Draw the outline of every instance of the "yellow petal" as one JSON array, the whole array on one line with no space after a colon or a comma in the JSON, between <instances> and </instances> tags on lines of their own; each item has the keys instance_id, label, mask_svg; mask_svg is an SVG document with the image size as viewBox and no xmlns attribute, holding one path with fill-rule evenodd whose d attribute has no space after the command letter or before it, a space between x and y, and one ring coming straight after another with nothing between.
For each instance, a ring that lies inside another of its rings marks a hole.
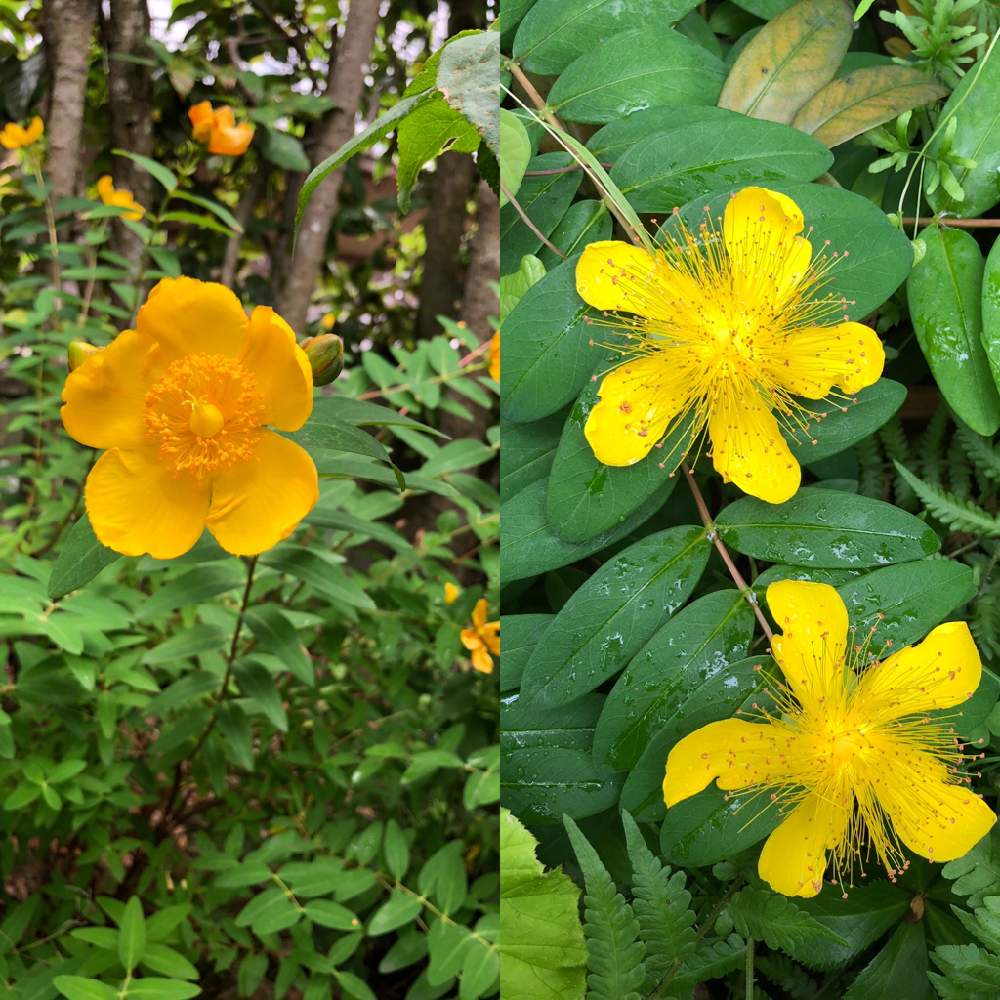
<instances>
[{"instance_id":1,"label":"yellow petal","mask_svg":"<svg viewBox=\"0 0 1000 1000\"><path fill-rule=\"evenodd\" d=\"M778 426L776 419L756 389L749 387L742 393L723 396L713 400L709 420L709 432L713 447L712 451L714 466L726 481L732 481L744 492L773 504L782 503L794 495L801 481L801 470Z\"/></svg>"},{"instance_id":2,"label":"yellow petal","mask_svg":"<svg viewBox=\"0 0 1000 1000\"><path fill-rule=\"evenodd\" d=\"M938 626L919 644L902 649L865 672L860 682L858 692L859 703L881 720L890 720L931 710L954 707L967 700L978 688L982 673L980 655L966 622L948 622Z\"/></svg>"},{"instance_id":3,"label":"yellow petal","mask_svg":"<svg viewBox=\"0 0 1000 1000\"><path fill-rule=\"evenodd\" d=\"M475 625L480 628L485 624L487 618L488 608L488 602L484 597L477 601L472 613L472 620Z\"/></svg>"},{"instance_id":4,"label":"yellow petal","mask_svg":"<svg viewBox=\"0 0 1000 1000\"><path fill-rule=\"evenodd\" d=\"M481 673L492 673L494 665L492 657L484 649L480 648L472 652L471 660L474 668Z\"/></svg>"},{"instance_id":5,"label":"yellow petal","mask_svg":"<svg viewBox=\"0 0 1000 1000\"><path fill-rule=\"evenodd\" d=\"M64 402L61 412L63 424L70 436L81 443L98 448L140 448L144 442L144 401L146 392L161 370L155 346L150 340L132 330L121 332L106 348L88 356L85 361L68 374L61 394Z\"/></svg>"},{"instance_id":6,"label":"yellow petal","mask_svg":"<svg viewBox=\"0 0 1000 1000\"><path fill-rule=\"evenodd\" d=\"M896 752L884 759L874 786L879 803L888 814L898 837L910 850L935 862L944 862L964 855L986 834L996 821L996 815L967 784L956 785L947 781L947 771L940 761L923 752L897 748Z\"/></svg>"},{"instance_id":7,"label":"yellow petal","mask_svg":"<svg viewBox=\"0 0 1000 1000\"><path fill-rule=\"evenodd\" d=\"M844 686L844 665L848 640L848 613L843 601L835 589L827 584L803 581L784 580L771 583L766 594L767 603L781 632L773 637L771 645L773 655L800 703L806 708L821 708L824 703L835 703Z\"/></svg>"},{"instance_id":8,"label":"yellow petal","mask_svg":"<svg viewBox=\"0 0 1000 1000\"><path fill-rule=\"evenodd\" d=\"M461 589L457 585L450 581L446 581L443 588L443 597L444 603L449 605L455 602L461 593Z\"/></svg>"},{"instance_id":9,"label":"yellow petal","mask_svg":"<svg viewBox=\"0 0 1000 1000\"><path fill-rule=\"evenodd\" d=\"M109 198L113 195L114 191L113 180L111 175L104 175L99 178L96 187L99 195L106 204Z\"/></svg>"},{"instance_id":10,"label":"yellow petal","mask_svg":"<svg viewBox=\"0 0 1000 1000\"><path fill-rule=\"evenodd\" d=\"M232 291L220 284L181 277L161 279L151 291L137 317L136 330L158 342L169 360L196 353L217 354L236 358L242 349L249 327L248 319L239 300Z\"/></svg>"},{"instance_id":11,"label":"yellow petal","mask_svg":"<svg viewBox=\"0 0 1000 1000\"><path fill-rule=\"evenodd\" d=\"M176 558L188 551L201 535L209 508L210 490L207 484L200 484L193 478L176 478L171 476L150 451L111 450L104 453L88 476L85 487L86 509L96 536L106 546L125 555L136 556L147 553L158 559Z\"/></svg>"},{"instance_id":12,"label":"yellow petal","mask_svg":"<svg viewBox=\"0 0 1000 1000\"><path fill-rule=\"evenodd\" d=\"M598 241L588 245L576 265L576 291L585 302L597 309L629 312L648 317L664 317L670 314L672 303L682 296L688 298L697 291L689 277L670 267L663 256L621 241Z\"/></svg>"},{"instance_id":13,"label":"yellow petal","mask_svg":"<svg viewBox=\"0 0 1000 1000\"><path fill-rule=\"evenodd\" d=\"M817 895L821 890L827 862L827 851L840 841L851 816L850 809L841 804L831 802L817 795L809 795L793 810L771 834L763 846L758 865L758 874L775 891L784 895L809 897Z\"/></svg>"},{"instance_id":14,"label":"yellow petal","mask_svg":"<svg viewBox=\"0 0 1000 1000\"><path fill-rule=\"evenodd\" d=\"M476 628L465 628L460 633L460 640L463 646L469 650L475 650L481 648L483 644Z\"/></svg>"},{"instance_id":15,"label":"yellow petal","mask_svg":"<svg viewBox=\"0 0 1000 1000\"><path fill-rule=\"evenodd\" d=\"M668 352L627 362L605 375L599 390L599 401L590 411L584 429L585 436L598 460L607 465L619 467L632 465L644 458L665 433L670 423L686 406L691 382L686 378L688 354L682 347Z\"/></svg>"},{"instance_id":16,"label":"yellow petal","mask_svg":"<svg viewBox=\"0 0 1000 1000\"><path fill-rule=\"evenodd\" d=\"M298 345L293 331L283 319L268 307L256 307L250 317L249 332L239 359L241 364L254 375L267 408L265 420L268 424L284 431L297 431L312 413L313 399L312 371L306 354Z\"/></svg>"},{"instance_id":17,"label":"yellow petal","mask_svg":"<svg viewBox=\"0 0 1000 1000\"><path fill-rule=\"evenodd\" d=\"M318 498L318 476L312 459L306 451L291 441L266 430L252 458L217 476L213 483L211 508L208 515L207 526L222 547L235 555L255 555L269 549L288 536L311 510Z\"/></svg>"},{"instance_id":18,"label":"yellow petal","mask_svg":"<svg viewBox=\"0 0 1000 1000\"><path fill-rule=\"evenodd\" d=\"M849 393L855 393L877 381L882 374L885 358L884 349L875 331L860 323L846 322L830 327L814 327L792 332L766 348L766 365L774 380L791 393L813 399L821 399L827 396L834 385Z\"/></svg>"},{"instance_id":19,"label":"yellow petal","mask_svg":"<svg viewBox=\"0 0 1000 1000\"><path fill-rule=\"evenodd\" d=\"M44 128L42 119L38 116L34 116L24 133L25 145L29 145L35 142L41 137Z\"/></svg>"},{"instance_id":20,"label":"yellow petal","mask_svg":"<svg viewBox=\"0 0 1000 1000\"><path fill-rule=\"evenodd\" d=\"M669 807L703 790L714 778L721 789L734 790L771 782L784 772L783 759L791 747L791 737L768 724L755 724L734 718L709 724L684 737L673 747L668 756L663 784L664 802Z\"/></svg>"}]
</instances>

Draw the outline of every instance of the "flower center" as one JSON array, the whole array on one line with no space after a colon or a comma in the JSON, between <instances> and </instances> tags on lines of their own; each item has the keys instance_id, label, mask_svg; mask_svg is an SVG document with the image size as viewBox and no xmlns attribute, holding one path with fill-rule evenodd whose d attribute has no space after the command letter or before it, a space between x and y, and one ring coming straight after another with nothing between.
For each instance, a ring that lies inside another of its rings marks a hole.
<instances>
[{"instance_id":1,"label":"flower center","mask_svg":"<svg viewBox=\"0 0 1000 1000\"><path fill-rule=\"evenodd\" d=\"M216 355L196 354L174 361L147 394L145 401L145 426L147 438L156 446L160 458L174 476L192 476L200 480L226 470L251 457L261 437L265 414L265 405L254 376L235 360Z\"/></svg>"}]
</instances>

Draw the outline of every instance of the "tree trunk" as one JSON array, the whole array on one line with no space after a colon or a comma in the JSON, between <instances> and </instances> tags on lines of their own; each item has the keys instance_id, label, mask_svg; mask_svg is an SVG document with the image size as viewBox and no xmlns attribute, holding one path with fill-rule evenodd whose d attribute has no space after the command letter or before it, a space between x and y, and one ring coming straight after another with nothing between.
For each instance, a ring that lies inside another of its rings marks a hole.
<instances>
[{"instance_id":1,"label":"tree trunk","mask_svg":"<svg viewBox=\"0 0 1000 1000\"><path fill-rule=\"evenodd\" d=\"M314 162L318 163L329 156L353 136L355 117L359 107L366 66L371 58L379 16L379 0L351 0L344 34L337 44L336 58L331 60L326 95L335 105L325 118L315 147ZM294 330L301 332L305 327L308 306L324 259L326 243L334 213L337 207L343 174L337 169L315 190L302 221L292 261L280 300L280 310Z\"/></svg>"},{"instance_id":2,"label":"tree trunk","mask_svg":"<svg viewBox=\"0 0 1000 1000\"><path fill-rule=\"evenodd\" d=\"M149 66L133 59L147 54L145 44L151 28L147 0L111 0L110 17L105 24L109 66L108 83L112 146L150 157L153 151L153 134L151 110L153 103L152 81ZM153 193L152 177L126 157L114 157L113 173L115 186L129 188L140 204L150 210ZM123 226L116 226L114 230L119 251L135 265L140 259L143 251L142 243L136 235Z\"/></svg>"},{"instance_id":3,"label":"tree trunk","mask_svg":"<svg viewBox=\"0 0 1000 1000\"><path fill-rule=\"evenodd\" d=\"M499 280L500 257L499 222L499 203L497 197L486 182L480 180L476 202L477 231L473 240L471 257L466 277L462 309L462 316L468 327L478 335L481 341L491 338L494 330L491 320L495 321L499 311L499 302L493 287Z\"/></svg>"},{"instance_id":4,"label":"tree trunk","mask_svg":"<svg viewBox=\"0 0 1000 1000\"><path fill-rule=\"evenodd\" d=\"M46 124L48 139L47 173L55 199L75 194L80 158L81 138L91 38L99 5L93 0L43 0L41 25L51 73L49 114Z\"/></svg>"},{"instance_id":5,"label":"tree trunk","mask_svg":"<svg viewBox=\"0 0 1000 1000\"><path fill-rule=\"evenodd\" d=\"M266 163L261 163L246 186L233 214L245 231L253 217L255 207L266 191L270 171ZM244 233L234 233L227 241L223 262L220 272L219 281L231 289L234 284Z\"/></svg>"},{"instance_id":6,"label":"tree trunk","mask_svg":"<svg viewBox=\"0 0 1000 1000\"><path fill-rule=\"evenodd\" d=\"M435 172L429 183L429 209L425 222L426 248L423 258L423 275L420 288L417 330L419 338L430 338L441 332L436 317L440 314L454 317L462 292L462 276L459 264L459 253L467 219L467 208L475 166L469 154L447 152L438 157Z\"/></svg>"}]
</instances>

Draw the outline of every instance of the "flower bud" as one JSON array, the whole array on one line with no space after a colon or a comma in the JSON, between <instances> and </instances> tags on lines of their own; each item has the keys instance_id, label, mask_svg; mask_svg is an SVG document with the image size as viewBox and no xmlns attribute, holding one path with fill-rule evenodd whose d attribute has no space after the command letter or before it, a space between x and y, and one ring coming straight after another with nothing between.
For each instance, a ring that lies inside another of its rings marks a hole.
<instances>
[{"instance_id":1,"label":"flower bud","mask_svg":"<svg viewBox=\"0 0 1000 1000\"><path fill-rule=\"evenodd\" d=\"M343 370L344 358L343 340L337 335L328 333L309 338L302 343L302 348L305 352L313 372L313 385L318 386L327 385L334 381Z\"/></svg>"},{"instance_id":2,"label":"flower bud","mask_svg":"<svg viewBox=\"0 0 1000 1000\"><path fill-rule=\"evenodd\" d=\"M76 339L70 342L67 354L68 366L70 371L77 369L86 360L90 357L98 353L101 349L83 340Z\"/></svg>"}]
</instances>

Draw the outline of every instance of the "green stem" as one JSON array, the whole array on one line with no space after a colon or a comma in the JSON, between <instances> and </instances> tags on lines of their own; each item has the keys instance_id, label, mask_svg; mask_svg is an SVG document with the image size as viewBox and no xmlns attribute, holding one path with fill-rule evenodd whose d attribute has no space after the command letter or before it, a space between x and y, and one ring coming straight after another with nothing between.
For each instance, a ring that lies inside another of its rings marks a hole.
<instances>
[{"instance_id":1,"label":"green stem","mask_svg":"<svg viewBox=\"0 0 1000 1000\"><path fill-rule=\"evenodd\" d=\"M747 1000L753 1000L754 992L754 939L750 936L747 940L746 950L745 971L745 988Z\"/></svg>"}]
</instances>

